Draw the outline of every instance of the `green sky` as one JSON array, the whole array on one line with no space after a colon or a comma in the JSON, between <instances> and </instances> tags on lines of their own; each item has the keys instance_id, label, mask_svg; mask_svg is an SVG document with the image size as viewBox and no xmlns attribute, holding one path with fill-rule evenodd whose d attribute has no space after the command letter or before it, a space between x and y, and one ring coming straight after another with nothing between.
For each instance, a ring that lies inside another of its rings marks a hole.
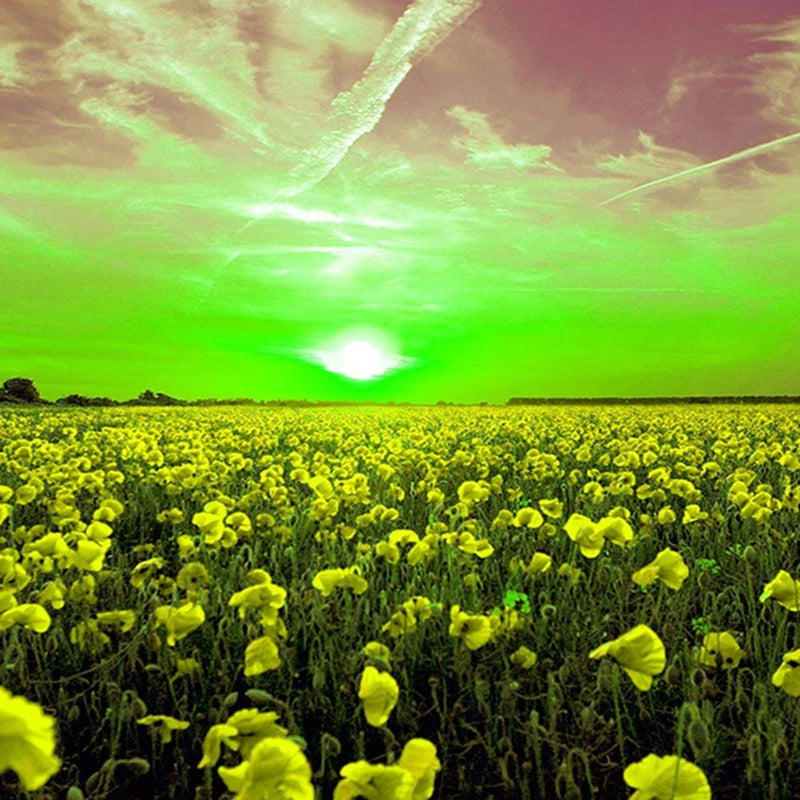
<instances>
[{"instance_id":1,"label":"green sky","mask_svg":"<svg viewBox=\"0 0 800 800\"><path fill-rule=\"evenodd\" d=\"M178 396L492 402L519 395L800 394L800 18L782 1L742 3L735 13L713 3L691 20L623 0L614 16L594 2L263 0L244 2L166 0L11 1L10 19L0 27L0 377L31 376L48 399L72 392L126 399L147 388ZM352 341L375 347L369 379L350 378L339 354Z\"/></svg>"}]
</instances>

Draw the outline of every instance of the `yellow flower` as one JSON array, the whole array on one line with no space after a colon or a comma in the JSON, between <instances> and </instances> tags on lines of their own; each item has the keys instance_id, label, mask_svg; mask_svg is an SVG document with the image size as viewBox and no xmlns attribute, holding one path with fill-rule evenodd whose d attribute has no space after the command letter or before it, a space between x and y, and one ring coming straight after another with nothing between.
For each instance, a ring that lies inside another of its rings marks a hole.
<instances>
[{"instance_id":1,"label":"yellow flower","mask_svg":"<svg viewBox=\"0 0 800 800\"><path fill-rule=\"evenodd\" d=\"M633 582L641 586L646 586L659 579L671 589L678 590L690 572L681 554L668 548L658 553L653 562L634 573L632 577Z\"/></svg>"},{"instance_id":2,"label":"yellow flower","mask_svg":"<svg viewBox=\"0 0 800 800\"><path fill-rule=\"evenodd\" d=\"M225 518L228 514L228 509L221 501L210 501L204 505L203 511L195 513L192 519L192 523L199 528L206 544L214 544L221 541L225 527L224 522Z\"/></svg>"},{"instance_id":3,"label":"yellow flower","mask_svg":"<svg viewBox=\"0 0 800 800\"><path fill-rule=\"evenodd\" d=\"M392 543L383 541L377 543L375 550L376 556L384 558L390 563L397 564L400 558L400 550L398 546Z\"/></svg>"},{"instance_id":4,"label":"yellow flower","mask_svg":"<svg viewBox=\"0 0 800 800\"><path fill-rule=\"evenodd\" d=\"M619 516L606 516L597 523L597 532L604 538L620 546L624 546L632 541L634 537L633 531L627 519Z\"/></svg>"},{"instance_id":5,"label":"yellow flower","mask_svg":"<svg viewBox=\"0 0 800 800\"><path fill-rule=\"evenodd\" d=\"M187 721L182 721L167 715L148 715L136 720L138 724L152 726L156 726L160 736L161 742L165 744L171 742L172 738L172 732L175 730L182 730L188 728L190 723Z\"/></svg>"},{"instance_id":6,"label":"yellow flower","mask_svg":"<svg viewBox=\"0 0 800 800\"><path fill-rule=\"evenodd\" d=\"M449 635L464 639L468 649L475 650L483 646L490 640L492 633L491 623L488 617L481 615L470 615L460 609L460 605L453 605L450 612L451 622L449 629Z\"/></svg>"},{"instance_id":7,"label":"yellow flower","mask_svg":"<svg viewBox=\"0 0 800 800\"><path fill-rule=\"evenodd\" d=\"M293 740L280 737L267 737L257 743L246 760L234 768L218 767L218 773L230 791L236 793L233 800L261 800L265 798L272 800L314 800L314 790L311 780L311 767L300 746Z\"/></svg>"},{"instance_id":8,"label":"yellow flower","mask_svg":"<svg viewBox=\"0 0 800 800\"><path fill-rule=\"evenodd\" d=\"M543 523L543 516L539 511L531 507L525 507L519 508L511 523L516 527L525 527L533 529L540 527Z\"/></svg>"},{"instance_id":9,"label":"yellow flower","mask_svg":"<svg viewBox=\"0 0 800 800\"><path fill-rule=\"evenodd\" d=\"M411 800L415 780L412 773L399 765L372 764L364 760L346 764L340 771L341 778L334 791L333 800L350 800L361 797L371 800Z\"/></svg>"},{"instance_id":10,"label":"yellow flower","mask_svg":"<svg viewBox=\"0 0 800 800\"><path fill-rule=\"evenodd\" d=\"M777 687L781 688L788 694L793 697L800 697L800 649L785 653L782 659L782 663L772 676L771 681Z\"/></svg>"},{"instance_id":11,"label":"yellow flower","mask_svg":"<svg viewBox=\"0 0 800 800\"><path fill-rule=\"evenodd\" d=\"M391 659L391 650L385 645L376 641L371 641L362 649L362 653L367 656L380 659L388 663Z\"/></svg>"},{"instance_id":12,"label":"yellow flower","mask_svg":"<svg viewBox=\"0 0 800 800\"><path fill-rule=\"evenodd\" d=\"M162 558L156 557L139 562L133 569L131 573L130 582L135 588L139 588L144 584L146 580L150 579L154 572L158 571L164 566L164 562Z\"/></svg>"},{"instance_id":13,"label":"yellow flower","mask_svg":"<svg viewBox=\"0 0 800 800\"><path fill-rule=\"evenodd\" d=\"M636 790L629 800L711 800L711 791L707 778L701 769L691 762L673 755L661 757L651 753L642 760L627 767L623 774L625 782Z\"/></svg>"},{"instance_id":14,"label":"yellow flower","mask_svg":"<svg viewBox=\"0 0 800 800\"><path fill-rule=\"evenodd\" d=\"M438 758L435 745L426 739L414 738L407 742L397 763L398 766L407 770L412 774L414 781L411 793L411 800L426 800L433 795L435 773L441 769L441 764Z\"/></svg>"},{"instance_id":15,"label":"yellow flower","mask_svg":"<svg viewBox=\"0 0 800 800\"><path fill-rule=\"evenodd\" d=\"M638 625L615 640L603 644L591 651L589 657L594 659L609 655L615 658L629 676L637 688L643 691L650 690L653 676L659 674L664 670L666 663L665 648L659 637L647 625Z\"/></svg>"},{"instance_id":16,"label":"yellow flower","mask_svg":"<svg viewBox=\"0 0 800 800\"><path fill-rule=\"evenodd\" d=\"M388 537L389 544L394 545L405 545L418 543L420 539L419 535L414 531L410 529L396 529L391 532Z\"/></svg>"},{"instance_id":17,"label":"yellow flower","mask_svg":"<svg viewBox=\"0 0 800 800\"><path fill-rule=\"evenodd\" d=\"M708 519L708 513L700 509L699 505L695 504L690 504L685 507L682 523L685 524Z\"/></svg>"},{"instance_id":18,"label":"yellow flower","mask_svg":"<svg viewBox=\"0 0 800 800\"><path fill-rule=\"evenodd\" d=\"M61 761L54 755L55 747L55 719L45 713L40 706L20 696L15 696L0 686L0 774L11 768L15 771L25 791L34 791L42 787L60 767Z\"/></svg>"},{"instance_id":19,"label":"yellow flower","mask_svg":"<svg viewBox=\"0 0 800 800\"><path fill-rule=\"evenodd\" d=\"M114 610L116 611L102 612L97 613L96 618L97 622L101 625L118 626L121 633L129 632L133 627L135 623L135 612L131 610Z\"/></svg>"},{"instance_id":20,"label":"yellow flower","mask_svg":"<svg viewBox=\"0 0 800 800\"><path fill-rule=\"evenodd\" d=\"M578 513L573 513L563 527L570 538L579 545L582 554L588 558L595 558L600 554L604 541L603 533L592 520Z\"/></svg>"},{"instance_id":21,"label":"yellow flower","mask_svg":"<svg viewBox=\"0 0 800 800\"><path fill-rule=\"evenodd\" d=\"M737 667L745 653L740 647L732 633L728 631L711 633L704 636L703 644L699 652L699 661L706 666L715 667L721 665L723 669L731 669Z\"/></svg>"},{"instance_id":22,"label":"yellow flower","mask_svg":"<svg viewBox=\"0 0 800 800\"><path fill-rule=\"evenodd\" d=\"M234 750L238 750L239 746L235 739L239 734L238 728L226 723L213 725L207 732L202 745L203 757L196 767L200 768L216 765L221 755L221 745L223 742L230 748Z\"/></svg>"},{"instance_id":23,"label":"yellow flower","mask_svg":"<svg viewBox=\"0 0 800 800\"><path fill-rule=\"evenodd\" d=\"M21 485L16 491L15 498L15 503L18 505L24 505L33 501L38 493L36 487L29 484Z\"/></svg>"},{"instance_id":24,"label":"yellow flower","mask_svg":"<svg viewBox=\"0 0 800 800\"><path fill-rule=\"evenodd\" d=\"M552 565L552 557L544 553L535 552L527 566L523 567L523 571L528 574L531 575L544 573L550 569Z\"/></svg>"},{"instance_id":25,"label":"yellow flower","mask_svg":"<svg viewBox=\"0 0 800 800\"><path fill-rule=\"evenodd\" d=\"M245 676L251 676L261 674L266 671L276 669L280 666L280 660L277 642L270 636L262 636L250 642L245 651L245 667L244 672Z\"/></svg>"},{"instance_id":26,"label":"yellow flower","mask_svg":"<svg viewBox=\"0 0 800 800\"><path fill-rule=\"evenodd\" d=\"M234 726L238 730L237 744L243 758L248 758L256 743L267 737L284 737L289 731L276 722L278 716L277 712L261 712L256 708L238 710L226 720L226 724Z\"/></svg>"},{"instance_id":27,"label":"yellow flower","mask_svg":"<svg viewBox=\"0 0 800 800\"><path fill-rule=\"evenodd\" d=\"M176 580L178 587L187 592L191 599L194 599L200 595L202 589L210 583L210 577L207 569L204 564L197 562L189 562L183 566L177 575Z\"/></svg>"},{"instance_id":28,"label":"yellow flower","mask_svg":"<svg viewBox=\"0 0 800 800\"><path fill-rule=\"evenodd\" d=\"M395 679L388 673L378 671L374 666L366 666L362 674L358 695L362 701L365 715L368 723L373 726L379 727L385 724L396 704L399 697L399 687Z\"/></svg>"},{"instance_id":29,"label":"yellow flower","mask_svg":"<svg viewBox=\"0 0 800 800\"><path fill-rule=\"evenodd\" d=\"M198 603L185 603L177 608L170 605L158 606L155 611L157 622L165 626L167 633L167 646L174 646L176 642L184 638L200 626L205 620L205 614L203 608Z\"/></svg>"},{"instance_id":30,"label":"yellow flower","mask_svg":"<svg viewBox=\"0 0 800 800\"><path fill-rule=\"evenodd\" d=\"M34 631L38 633L42 633L48 630L51 624L51 617L43 606L36 604L22 604L17 606L12 607L0 614L0 631L10 628L12 625L17 624Z\"/></svg>"},{"instance_id":31,"label":"yellow flower","mask_svg":"<svg viewBox=\"0 0 800 800\"><path fill-rule=\"evenodd\" d=\"M190 558L196 551L196 546L192 538L186 534L182 534L175 539L179 549L179 558L183 560Z\"/></svg>"},{"instance_id":32,"label":"yellow flower","mask_svg":"<svg viewBox=\"0 0 800 800\"><path fill-rule=\"evenodd\" d=\"M104 633L100 629L96 620L92 619L79 622L69 630L69 638L71 643L77 645L79 649L83 650L88 649L92 651L97 651L103 648L105 645L110 644L110 638Z\"/></svg>"},{"instance_id":33,"label":"yellow flower","mask_svg":"<svg viewBox=\"0 0 800 800\"><path fill-rule=\"evenodd\" d=\"M761 602L765 602L767 598L772 597L780 604L791 611L796 611L800 610L800 581L792 579L789 573L784 570L780 570L774 579L766 584L759 598Z\"/></svg>"},{"instance_id":34,"label":"yellow flower","mask_svg":"<svg viewBox=\"0 0 800 800\"><path fill-rule=\"evenodd\" d=\"M674 522L677 518L676 514L670 506L665 506L658 511L657 518L658 523L662 525L668 525Z\"/></svg>"},{"instance_id":35,"label":"yellow flower","mask_svg":"<svg viewBox=\"0 0 800 800\"><path fill-rule=\"evenodd\" d=\"M176 670L173 678L183 677L198 676L201 674L202 668L200 663L195 658L188 658L184 659L178 658L176 662Z\"/></svg>"},{"instance_id":36,"label":"yellow flower","mask_svg":"<svg viewBox=\"0 0 800 800\"><path fill-rule=\"evenodd\" d=\"M346 568L336 568L323 570L317 573L312 582L312 586L322 592L322 597L328 597L336 587L351 588L355 594L363 594L368 587L368 582L359 574L357 566Z\"/></svg>"},{"instance_id":37,"label":"yellow flower","mask_svg":"<svg viewBox=\"0 0 800 800\"><path fill-rule=\"evenodd\" d=\"M510 659L512 663L525 669L529 669L533 667L537 660L537 655L535 652L524 646L520 646L512 655Z\"/></svg>"},{"instance_id":38,"label":"yellow flower","mask_svg":"<svg viewBox=\"0 0 800 800\"><path fill-rule=\"evenodd\" d=\"M490 489L475 481L465 481L459 487L457 491L459 499L462 503L470 504L488 499L490 493Z\"/></svg>"},{"instance_id":39,"label":"yellow flower","mask_svg":"<svg viewBox=\"0 0 800 800\"><path fill-rule=\"evenodd\" d=\"M557 499L545 499L539 501L539 506L543 513L550 518L557 519L561 517L563 510L563 503Z\"/></svg>"},{"instance_id":40,"label":"yellow flower","mask_svg":"<svg viewBox=\"0 0 800 800\"><path fill-rule=\"evenodd\" d=\"M101 542L97 542L87 539L77 542L75 551L70 551L68 557L71 564L79 569L94 572L98 572L102 569L105 556L111 544L110 540L106 539Z\"/></svg>"}]
</instances>

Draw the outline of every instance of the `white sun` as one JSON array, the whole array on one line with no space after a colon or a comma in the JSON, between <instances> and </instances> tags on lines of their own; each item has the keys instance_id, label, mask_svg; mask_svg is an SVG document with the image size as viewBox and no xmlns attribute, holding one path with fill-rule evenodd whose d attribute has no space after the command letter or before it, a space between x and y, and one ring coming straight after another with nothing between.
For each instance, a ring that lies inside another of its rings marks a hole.
<instances>
[{"instance_id":1,"label":"white sun","mask_svg":"<svg viewBox=\"0 0 800 800\"><path fill-rule=\"evenodd\" d=\"M356 380L369 380L381 374L385 368L383 356L376 346L369 342L361 340L347 342L339 351L339 373Z\"/></svg>"}]
</instances>

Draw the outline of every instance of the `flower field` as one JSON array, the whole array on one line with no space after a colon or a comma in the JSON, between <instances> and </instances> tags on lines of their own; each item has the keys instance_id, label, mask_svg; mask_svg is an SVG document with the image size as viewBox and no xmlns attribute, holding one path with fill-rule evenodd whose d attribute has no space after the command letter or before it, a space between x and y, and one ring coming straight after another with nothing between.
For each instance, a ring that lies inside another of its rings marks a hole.
<instances>
[{"instance_id":1,"label":"flower field","mask_svg":"<svg viewBox=\"0 0 800 800\"><path fill-rule=\"evenodd\" d=\"M800 775L800 410L792 406L312 408L215 408L9 409L0 411L0 797L165 798L460 800L470 798L687 800L796 797Z\"/></svg>"}]
</instances>

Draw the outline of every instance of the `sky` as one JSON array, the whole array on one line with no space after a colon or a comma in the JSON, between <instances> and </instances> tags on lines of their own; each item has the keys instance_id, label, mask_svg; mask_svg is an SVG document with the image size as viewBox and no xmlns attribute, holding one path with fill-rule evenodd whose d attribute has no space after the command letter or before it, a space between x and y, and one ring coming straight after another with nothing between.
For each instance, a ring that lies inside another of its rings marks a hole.
<instances>
[{"instance_id":1,"label":"sky","mask_svg":"<svg viewBox=\"0 0 800 800\"><path fill-rule=\"evenodd\" d=\"M150 389L185 398L236 397L413 402L504 402L512 396L631 396L800 393L800 8L795 0L388 0L4 0L0 9L0 377L29 376L49 400L74 392L125 399Z\"/></svg>"}]
</instances>

